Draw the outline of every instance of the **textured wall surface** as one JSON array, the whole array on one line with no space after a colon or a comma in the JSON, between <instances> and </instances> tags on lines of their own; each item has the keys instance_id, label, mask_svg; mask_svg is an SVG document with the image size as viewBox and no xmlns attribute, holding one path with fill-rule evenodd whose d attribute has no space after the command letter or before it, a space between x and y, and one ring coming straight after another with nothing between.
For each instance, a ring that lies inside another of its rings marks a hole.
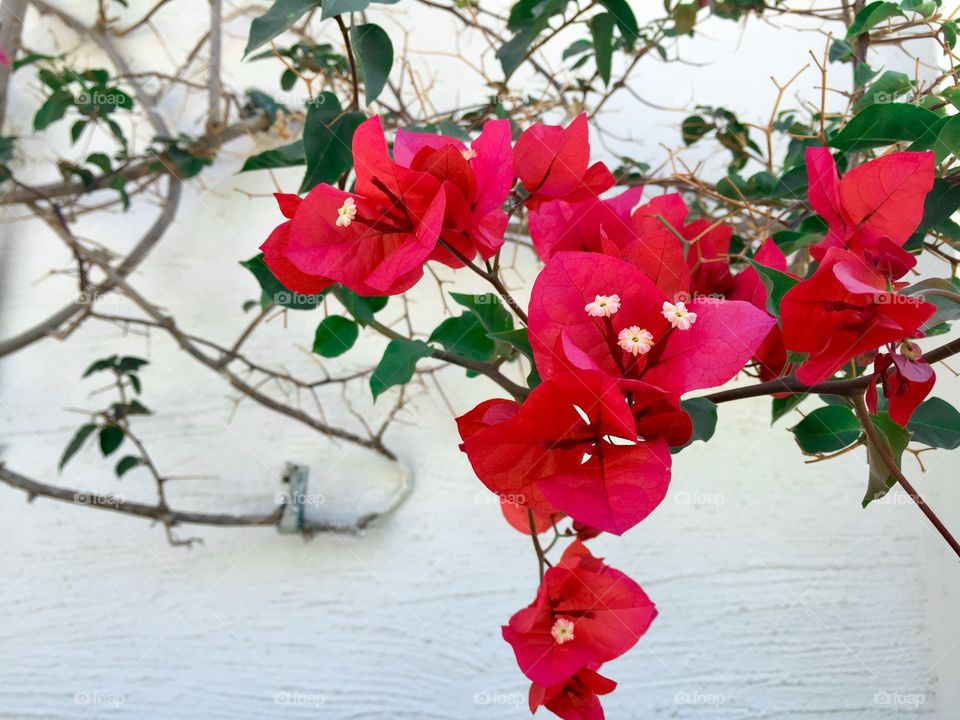
<instances>
[{"instance_id":1,"label":"textured wall surface","mask_svg":"<svg viewBox=\"0 0 960 720\"><path fill-rule=\"evenodd\" d=\"M0 718L92 717L236 720L272 718L402 719L523 718L526 686L498 626L533 597L537 572L528 539L509 529L460 454L450 411L434 390L422 394L387 438L416 483L413 495L395 514L360 537L320 536L309 542L267 530L195 530L207 542L191 550L167 547L161 531L142 521L41 500L29 506L21 493L0 486L3 556L0 573ZM656 513L621 539L598 538L593 549L643 584L661 614L635 650L605 667L621 687L605 702L609 718L708 718L720 720L819 718L854 720L907 716L954 719L960 703L960 567L915 507L898 490L863 512L864 456L859 451L829 463L805 465L783 423L770 429L768 402L758 400L722 407L716 439L677 456L670 494ZM77 382L90 360L116 351L147 356L144 401L158 412L138 426L165 473L207 476L174 485L176 505L214 511L268 510L285 461L311 465L311 491L324 494L323 512L348 513L377 505L396 486L396 469L365 453L332 443L236 398L217 376L197 366L163 337L124 336L114 327L90 324L65 343L46 341L0 364L0 445L9 467L45 480L150 500L150 483L139 470L112 481L111 464L86 451L57 480L56 461L80 418L65 408L91 407L98 381ZM240 304L257 293L237 260L249 257L278 218L268 198L249 199L236 191L270 192L267 177L235 176L240 156L227 156L199 183L188 184L179 219L133 280L144 294L173 312L184 327L228 343L247 323ZM691 48L691 58L716 64L700 69L652 66L644 92L666 104L723 103L765 116L772 93L766 75L790 76L802 63L806 47L822 51L822 36L755 25L740 39L736 25L711 26L708 39ZM3 225L0 327L5 336L32 323L73 295L68 277L43 278L46 269L70 265L56 238L34 223ZM262 360L310 372L313 361L304 351L318 317L304 313L267 326L251 348ZM955 459L941 451L924 455L926 474L909 458L905 468L951 528L960 528L960 497ZM640 140L641 154L656 158L660 141L676 144L676 115L637 110L613 112L611 123ZM83 221L81 233L126 250L155 213L145 202L133 213ZM438 378L458 414L496 391L492 386L447 369ZM12 104L14 130L26 128L36 90L24 79ZM434 287L417 295L417 313L436 319L442 314ZM175 32L184 16L159 18L174 49L194 41ZM960 384L944 368L937 394L957 403ZM798 63L774 67L767 54L772 42L788 49ZM439 58L434 65L442 91L452 94L452 65ZM28 166L54 155L39 138L28 141ZM364 367L379 347L346 356L347 366ZM243 28L237 24L225 51L239 56ZM410 43L424 50L432 40L421 24ZM33 17L31 45L51 42ZM127 42L123 49L141 62L150 49ZM362 412L371 406L362 387L352 400ZM185 103L179 114L183 127L197 118ZM107 299L107 311L130 312L126 303ZM349 422L334 398L330 417ZM289 189L298 182L294 172L278 176ZM232 87L247 87L247 77L227 77Z\"/></svg>"}]
</instances>

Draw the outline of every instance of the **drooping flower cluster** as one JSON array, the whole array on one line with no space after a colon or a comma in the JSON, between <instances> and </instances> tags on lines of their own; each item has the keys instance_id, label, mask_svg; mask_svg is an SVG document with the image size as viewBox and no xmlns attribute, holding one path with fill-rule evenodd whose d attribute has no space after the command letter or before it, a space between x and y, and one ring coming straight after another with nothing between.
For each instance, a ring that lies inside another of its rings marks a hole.
<instances>
[{"instance_id":1,"label":"drooping flower cluster","mask_svg":"<svg viewBox=\"0 0 960 720\"><path fill-rule=\"evenodd\" d=\"M457 419L463 450L481 483L500 497L504 517L514 529L537 536L569 517L573 541L557 564L546 569L534 602L514 615L502 630L531 686L529 704L570 720L603 720L599 698L617 685L596 671L631 648L651 625L657 610L638 584L592 555L583 543L603 532L621 535L653 512L668 492L673 450L690 442L694 424L680 402L686 393L725 384L750 363L763 381L793 372L807 386L829 378L852 362L874 365L866 403L876 413L882 387L890 417L903 426L934 384L934 372L911 339L919 336L936 307L904 293L901 278L917 261L903 247L919 223L934 176L931 153L895 153L861 165L840 178L828 149L808 150L809 203L827 225L826 237L810 251L818 266L806 280L789 273L784 252L769 238L750 254L751 264L733 261L731 226L704 218L692 219L680 194L660 195L641 205L642 188L632 187L612 198L601 197L616 181L602 161L591 164L586 117L579 117L566 127L537 124L523 132L513 146L509 121L489 121L471 146L446 136L399 130L391 155L378 117L361 124L353 138L356 183L352 191L321 184L304 197L277 195L284 221L263 244L265 262L286 287L313 294L336 282L362 295L397 294L415 285L430 260L457 267L497 254L507 225L506 200L525 205L533 245L545 265L533 285L527 319L529 343L540 381L525 398L486 400ZM780 301L778 318L768 312L768 271L794 283Z\"/></svg>"},{"instance_id":2,"label":"drooping flower cluster","mask_svg":"<svg viewBox=\"0 0 960 720\"><path fill-rule=\"evenodd\" d=\"M900 280L916 263L916 258L902 248L921 221L925 198L934 181L934 160L931 152L898 152L866 162L839 178L835 163L827 148L812 148L807 151L810 204L829 226L826 238L811 250L819 265L812 276L793 287L782 299L781 314L784 342L789 350L808 354L795 372L799 380L811 385L833 376L838 370L860 358L863 366L874 360L874 376L867 398L873 413L877 408L876 380L890 402L890 417L903 426L933 386L934 374L910 339L922 335L921 327L936 313L936 306L918 297L897 292L908 284ZM885 346L889 352L872 357L876 350Z\"/></svg>"},{"instance_id":3,"label":"drooping flower cluster","mask_svg":"<svg viewBox=\"0 0 960 720\"><path fill-rule=\"evenodd\" d=\"M502 244L507 217L501 208L514 183L509 121L489 121L469 149L453 137L400 131L391 158L379 117L374 117L359 125L352 139L356 181L353 193L328 184L317 185L302 201L293 202L289 196L278 196L283 213L290 220L277 228L262 247L265 262L284 285L297 292L314 293L335 281L362 295L394 295L408 290L422 277L424 264L432 259L456 268L474 257L490 258Z\"/></svg>"}]
</instances>

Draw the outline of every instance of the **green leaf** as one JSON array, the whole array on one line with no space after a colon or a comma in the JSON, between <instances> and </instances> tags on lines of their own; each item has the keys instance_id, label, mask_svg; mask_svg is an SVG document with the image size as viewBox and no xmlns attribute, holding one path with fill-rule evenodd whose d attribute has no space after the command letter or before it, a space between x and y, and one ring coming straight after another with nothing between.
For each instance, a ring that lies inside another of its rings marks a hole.
<instances>
[{"instance_id":1,"label":"green leaf","mask_svg":"<svg viewBox=\"0 0 960 720\"><path fill-rule=\"evenodd\" d=\"M141 464L141 458L135 456L129 455L124 457L115 465L115 473L119 479L129 471Z\"/></svg>"},{"instance_id":2,"label":"green leaf","mask_svg":"<svg viewBox=\"0 0 960 720\"><path fill-rule=\"evenodd\" d=\"M113 425L108 425L101 428L99 435L99 443L101 451L104 457L108 456L119 448L123 441L124 437L124 432L120 427Z\"/></svg>"},{"instance_id":3,"label":"green leaf","mask_svg":"<svg viewBox=\"0 0 960 720\"><path fill-rule=\"evenodd\" d=\"M322 7L322 19L327 19L344 13L357 12L364 10L374 1L384 4L394 4L400 0L324 0Z\"/></svg>"},{"instance_id":4,"label":"green leaf","mask_svg":"<svg viewBox=\"0 0 960 720\"><path fill-rule=\"evenodd\" d=\"M393 64L394 54L392 43L388 35L380 26L370 23L350 27L350 35L357 62L357 70L363 80L365 89L365 102L368 106L379 96L386 84Z\"/></svg>"},{"instance_id":5,"label":"green leaf","mask_svg":"<svg viewBox=\"0 0 960 720\"><path fill-rule=\"evenodd\" d=\"M313 310L323 297L323 293L315 295L306 295L288 290L276 278L264 261L264 257L261 253L245 261L241 261L240 265L249 270L254 276L261 288L261 296L260 305L264 309L272 305L276 305L290 309L299 310Z\"/></svg>"},{"instance_id":6,"label":"green leaf","mask_svg":"<svg viewBox=\"0 0 960 720\"><path fill-rule=\"evenodd\" d=\"M40 131L62 118L69 107L74 104L73 96L67 91L59 90L51 94L38 110L34 117L33 125L35 130Z\"/></svg>"},{"instance_id":7,"label":"green leaf","mask_svg":"<svg viewBox=\"0 0 960 720\"><path fill-rule=\"evenodd\" d=\"M590 18L589 25L595 51L595 58L598 72L605 85L609 85L611 74L611 68L613 48L612 38L615 21L613 16L608 13L603 13Z\"/></svg>"},{"instance_id":8,"label":"green leaf","mask_svg":"<svg viewBox=\"0 0 960 720\"><path fill-rule=\"evenodd\" d=\"M71 143L76 143L81 136L87 124L87 120L77 120L71 127L70 133L71 139Z\"/></svg>"},{"instance_id":9,"label":"green leaf","mask_svg":"<svg viewBox=\"0 0 960 720\"><path fill-rule=\"evenodd\" d=\"M848 406L831 405L815 409L792 429L798 444L803 451L811 454L835 452L844 448L857 441L861 434L862 429L856 415Z\"/></svg>"},{"instance_id":10,"label":"green leaf","mask_svg":"<svg viewBox=\"0 0 960 720\"><path fill-rule=\"evenodd\" d=\"M675 453L697 441L707 442L711 439L715 432L717 421L717 407L715 403L703 397L681 400L681 408L687 412L693 423L693 432L691 438L685 445L670 449L671 453Z\"/></svg>"},{"instance_id":11,"label":"green leaf","mask_svg":"<svg viewBox=\"0 0 960 720\"><path fill-rule=\"evenodd\" d=\"M873 82L853 108L854 114L868 107L877 104L890 104L895 102L898 97L905 95L913 90L913 80L904 73L896 71L885 71Z\"/></svg>"},{"instance_id":12,"label":"green leaf","mask_svg":"<svg viewBox=\"0 0 960 720\"><path fill-rule=\"evenodd\" d=\"M878 1L867 5L856 15L847 32L847 40L852 39L868 31L880 23L894 16L903 14L898 5L892 2Z\"/></svg>"},{"instance_id":13,"label":"green leaf","mask_svg":"<svg viewBox=\"0 0 960 720\"><path fill-rule=\"evenodd\" d=\"M920 328L924 331L943 322L960 319L960 304L948 297L944 297L934 292L929 293L926 291L944 291L955 294L960 292L960 278L951 278L950 280L942 278L927 278L902 290L902 295L913 296L935 305L937 309L934 315L925 322Z\"/></svg>"},{"instance_id":14,"label":"green leaf","mask_svg":"<svg viewBox=\"0 0 960 720\"><path fill-rule=\"evenodd\" d=\"M112 355L105 358L100 359L92 363L84 372L81 377L85 378L96 372L100 372L109 369L115 369L117 366L118 355Z\"/></svg>"},{"instance_id":15,"label":"green leaf","mask_svg":"<svg viewBox=\"0 0 960 720\"><path fill-rule=\"evenodd\" d=\"M635 15L626 0L600 0L600 4L607 9L612 16L616 19L616 23L620 31L621 36L628 46L632 46L639 37L639 27Z\"/></svg>"},{"instance_id":16,"label":"green leaf","mask_svg":"<svg viewBox=\"0 0 960 720\"><path fill-rule=\"evenodd\" d=\"M244 57L248 55L254 50L262 46L288 29L308 11L320 5L320 0L276 0L264 15L259 16L252 21L247 44L244 53Z\"/></svg>"},{"instance_id":17,"label":"green leaf","mask_svg":"<svg viewBox=\"0 0 960 720\"><path fill-rule=\"evenodd\" d=\"M451 292L450 295L455 302L473 312L480 320L488 333L501 333L513 329L514 325L513 317L494 293L475 295Z\"/></svg>"},{"instance_id":18,"label":"green leaf","mask_svg":"<svg viewBox=\"0 0 960 720\"><path fill-rule=\"evenodd\" d=\"M782 398L772 398L771 425L795 408L800 405L807 396L806 394L799 393L788 395Z\"/></svg>"},{"instance_id":19,"label":"green leaf","mask_svg":"<svg viewBox=\"0 0 960 720\"><path fill-rule=\"evenodd\" d=\"M879 451L868 438L867 446L869 471L868 476L868 488L862 502L864 509L872 501L883 497L896 482L895 476L890 472ZM888 448L898 467L901 463L902 455L909 443L910 437L910 432L895 423L886 412L882 412L875 416L871 416L871 420L874 426L879 432L881 441Z\"/></svg>"},{"instance_id":20,"label":"green leaf","mask_svg":"<svg viewBox=\"0 0 960 720\"><path fill-rule=\"evenodd\" d=\"M76 432L66 447L58 465L58 470L62 470L67 463L82 447L85 442L96 429L98 426L92 423L81 426Z\"/></svg>"},{"instance_id":21,"label":"green leaf","mask_svg":"<svg viewBox=\"0 0 960 720\"><path fill-rule=\"evenodd\" d=\"M334 292L337 298L347 311L359 324L364 325L371 323L374 319L374 315L387 305L388 297L384 296L361 296L342 286L338 286Z\"/></svg>"},{"instance_id":22,"label":"green leaf","mask_svg":"<svg viewBox=\"0 0 960 720\"><path fill-rule=\"evenodd\" d=\"M421 359L432 355L433 350L425 342L402 339L395 339L390 341L380 362L370 378L370 386L374 400L387 389L394 386L406 384L412 379L417 362Z\"/></svg>"},{"instance_id":23,"label":"green leaf","mask_svg":"<svg viewBox=\"0 0 960 720\"><path fill-rule=\"evenodd\" d=\"M585 39L581 39L574 42L562 52L562 59L566 60L591 50L593 46L591 42Z\"/></svg>"},{"instance_id":24,"label":"green leaf","mask_svg":"<svg viewBox=\"0 0 960 720\"><path fill-rule=\"evenodd\" d=\"M302 140L298 141L270 150L265 151L247 158L239 172L297 166L306 164Z\"/></svg>"},{"instance_id":25,"label":"green leaf","mask_svg":"<svg viewBox=\"0 0 960 720\"><path fill-rule=\"evenodd\" d=\"M445 320L434 330L429 339L430 342L438 342L448 351L475 360L488 360L494 355L496 348L494 341L490 339L479 317L471 312L467 312L458 317L449 318Z\"/></svg>"},{"instance_id":26,"label":"green leaf","mask_svg":"<svg viewBox=\"0 0 960 720\"><path fill-rule=\"evenodd\" d=\"M508 344L526 357L531 362L531 370L526 380L528 385L532 389L539 385L541 381L534 359L527 328L521 328L517 329L493 333L488 333L488 337L495 341Z\"/></svg>"},{"instance_id":27,"label":"green leaf","mask_svg":"<svg viewBox=\"0 0 960 720\"><path fill-rule=\"evenodd\" d=\"M932 397L921 403L915 411L908 424L908 428L913 435L913 440L929 446L951 450L960 448L960 412L949 403L937 397Z\"/></svg>"},{"instance_id":28,"label":"green leaf","mask_svg":"<svg viewBox=\"0 0 960 720\"><path fill-rule=\"evenodd\" d=\"M830 140L830 145L846 152L860 151L880 147L885 147L900 141L913 141L919 139L937 123L940 118L935 113L915 105L900 103L871 105L851 119L841 131Z\"/></svg>"},{"instance_id":29,"label":"green leaf","mask_svg":"<svg viewBox=\"0 0 960 720\"><path fill-rule=\"evenodd\" d=\"M120 371L126 373L133 372L150 363L145 359L133 356L125 356L120 358L118 366Z\"/></svg>"},{"instance_id":30,"label":"green leaf","mask_svg":"<svg viewBox=\"0 0 960 720\"><path fill-rule=\"evenodd\" d=\"M518 32L497 51L496 56L500 61L505 77L509 78L525 58L530 45L549 24L551 18L563 12L570 0L521 0L512 7L507 27Z\"/></svg>"},{"instance_id":31,"label":"green leaf","mask_svg":"<svg viewBox=\"0 0 960 720\"><path fill-rule=\"evenodd\" d=\"M767 311L779 320L779 308L784 295L799 282L799 280L781 271L768 267L748 258L748 262L758 273L767 291Z\"/></svg>"},{"instance_id":32,"label":"green leaf","mask_svg":"<svg viewBox=\"0 0 960 720\"><path fill-rule=\"evenodd\" d=\"M715 128L715 124L698 115L691 115L684 119L681 125L682 137L684 143L689 146L700 139L709 132Z\"/></svg>"},{"instance_id":33,"label":"green leaf","mask_svg":"<svg viewBox=\"0 0 960 720\"><path fill-rule=\"evenodd\" d=\"M352 167L353 162L351 144L353 135L356 129L366 118L364 114L359 112L343 112L335 95L329 92L324 92L317 96L308 107L303 136L303 146L306 159L306 173L299 191L304 193L321 183L335 183L341 175Z\"/></svg>"},{"instance_id":34,"label":"green leaf","mask_svg":"<svg viewBox=\"0 0 960 720\"><path fill-rule=\"evenodd\" d=\"M359 327L356 322L341 316L334 315L326 318L319 324L316 330L312 352L324 357L336 357L348 351L355 343L359 334Z\"/></svg>"},{"instance_id":35,"label":"green leaf","mask_svg":"<svg viewBox=\"0 0 960 720\"><path fill-rule=\"evenodd\" d=\"M687 34L692 34L696 21L698 7L696 3L684 3L676 7L673 14L675 26L674 30L678 35Z\"/></svg>"}]
</instances>

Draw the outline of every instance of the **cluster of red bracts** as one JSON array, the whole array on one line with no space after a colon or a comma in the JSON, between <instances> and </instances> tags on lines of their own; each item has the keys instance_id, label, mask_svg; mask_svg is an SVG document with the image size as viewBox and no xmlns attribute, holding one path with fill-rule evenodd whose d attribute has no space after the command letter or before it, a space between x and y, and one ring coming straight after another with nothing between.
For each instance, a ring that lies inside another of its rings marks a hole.
<instances>
[{"instance_id":1,"label":"cluster of red bracts","mask_svg":"<svg viewBox=\"0 0 960 720\"><path fill-rule=\"evenodd\" d=\"M788 374L798 353L806 356L795 368L797 377L809 386L831 377L853 360L875 363L867 404L876 413L880 385L892 419L903 425L934 384L934 373L910 339L920 335L935 306L898 292L916 259L902 248L921 219L924 199L934 180L931 153L896 153L861 165L840 179L828 149L809 150L810 204L829 226L825 239L811 251L820 266L783 296L779 324L767 311L767 290L756 268L731 268L731 227L703 219L688 220L688 209L679 194L664 195L639 206L640 187L603 200L616 181L604 163L590 164L586 119L582 115L566 127L533 125L512 146L509 121L489 121L469 148L454 137L399 131L391 157L378 117L361 124L353 139L356 182L352 192L321 184L304 197L277 195L286 218L263 246L266 262L284 286L310 294L337 282L364 296L402 293L417 282L431 259L453 267L497 253L508 221L503 207L508 197L527 206L531 239L545 266L533 286L528 316L529 338L541 382L523 402L491 398L457 419L462 445L479 480L501 498L505 519L521 532L545 532L566 515L577 539L545 574L534 602L513 616L503 631L531 685L531 710L542 705L567 720L603 720L599 699L616 685L596 672L602 664L623 654L645 633L657 611L637 583L595 558L581 542L604 532L620 535L648 516L665 498L670 478L671 452L691 440L692 422L679 401L686 392L723 385L752 362L763 380ZM787 258L770 238L752 256L754 263L787 273Z\"/></svg>"}]
</instances>

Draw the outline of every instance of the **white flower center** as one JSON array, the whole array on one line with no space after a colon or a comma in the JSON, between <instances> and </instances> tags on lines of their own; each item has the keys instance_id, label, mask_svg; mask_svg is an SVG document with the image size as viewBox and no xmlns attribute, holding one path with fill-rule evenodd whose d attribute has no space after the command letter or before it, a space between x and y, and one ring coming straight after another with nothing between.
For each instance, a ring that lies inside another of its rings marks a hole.
<instances>
[{"instance_id":1,"label":"white flower center","mask_svg":"<svg viewBox=\"0 0 960 720\"><path fill-rule=\"evenodd\" d=\"M477 156L477 152L472 149L466 149L460 152L463 156L464 160L469 161Z\"/></svg>"},{"instance_id":2,"label":"white flower center","mask_svg":"<svg viewBox=\"0 0 960 720\"><path fill-rule=\"evenodd\" d=\"M338 217L335 224L339 227L346 227L350 225L356 216L357 212L357 208L355 202L352 197L347 197L344 201L343 205L338 209Z\"/></svg>"},{"instance_id":3,"label":"white flower center","mask_svg":"<svg viewBox=\"0 0 960 720\"><path fill-rule=\"evenodd\" d=\"M618 335L618 345L625 351L630 353L634 356L648 353L654 342L652 333L638 326L631 326L620 331Z\"/></svg>"},{"instance_id":4,"label":"white flower center","mask_svg":"<svg viewBox=\"0 0 960 720\"><path fill-rule=\"evenodd\" d=\"M574 640L574 625L573 621L561 617L556 620L551 629L551 634L557 644L562 644Z\"/></svg>"},{"instance_id":5,"label":"white flower center","mask_svg":"<svg viewBox=\"0 0 960 720\"><path fill-rule=\"evenodd\" d=\"M621 302L620 297L615 294L610 295L597 295L593 301L585 305L584 310L592 317L610 317L620 310Z\"/></svg>"},{"instance_id":6,"label":"white flower center","mask_svg":"<svg viewBox=\"0 0 960 720\"><path fill-rule=\"evenodd\" d=\"M697 313L687 310L684 302L680 301L675 304L673 304L665 300L662 305L662 315L671 325L674 328L682 330L688 330L695 322L697 318Z\"/></svg>"}]
</instances>

